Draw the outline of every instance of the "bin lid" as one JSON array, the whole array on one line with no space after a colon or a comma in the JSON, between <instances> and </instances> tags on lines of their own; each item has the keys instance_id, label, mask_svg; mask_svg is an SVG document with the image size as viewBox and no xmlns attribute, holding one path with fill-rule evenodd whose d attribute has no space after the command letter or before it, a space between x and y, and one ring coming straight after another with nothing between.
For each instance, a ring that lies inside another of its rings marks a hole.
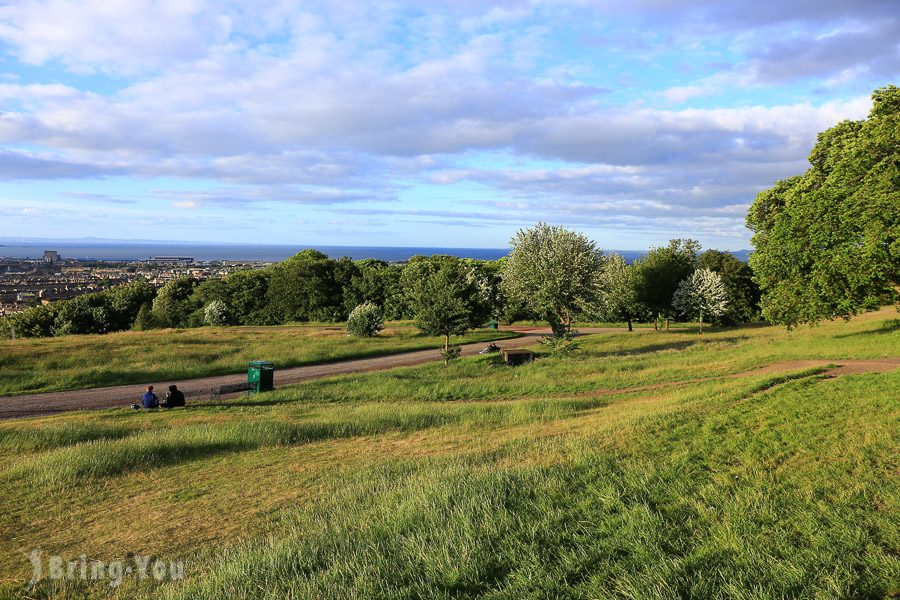
<instances>
[{"instance_id":1,"label":"bin lid","mask_svg":"<svg viewBox=\"0 0 900 600\"><path fill-rule=\"evenodd\" d=\"M248 366L255 367L270 367L274 368L274 363L272 362L266 361L262 361L256 360L258 361L251 361Z\"/></svg>"}]
</instances>

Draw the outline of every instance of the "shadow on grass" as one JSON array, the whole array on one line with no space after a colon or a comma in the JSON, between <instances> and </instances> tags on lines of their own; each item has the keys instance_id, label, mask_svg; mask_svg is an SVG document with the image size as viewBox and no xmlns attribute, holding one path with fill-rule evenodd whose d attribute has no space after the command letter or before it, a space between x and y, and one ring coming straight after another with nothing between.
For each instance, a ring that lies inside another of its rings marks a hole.
<instances>
[{"instance_id":1,"label":"shadow on grass","mask_svg":"<svg viewBox=\"0 0 900 600\"><path fill-rule=\"evenodd\" d=\"M832 337L841 339L850 338L873 335L881 335L893 333L900 330L900 319L893 319L883 322L880 327L873 329L850 333L840 334L835 335Z\"/></svg>"}]
</instances>

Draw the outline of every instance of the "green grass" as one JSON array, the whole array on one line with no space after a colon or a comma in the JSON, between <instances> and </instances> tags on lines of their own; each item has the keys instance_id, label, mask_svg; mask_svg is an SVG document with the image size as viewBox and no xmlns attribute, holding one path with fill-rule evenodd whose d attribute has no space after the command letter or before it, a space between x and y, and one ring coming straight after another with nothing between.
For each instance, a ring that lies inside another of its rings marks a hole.
<instances>
[{"instance_id":1,"label":"green grass","mask_svg":"<svg viewBox=\"0 0 900 600\"><path fill-rule=\"evenodd\" d=\"M209 327L179 330L164 330L0 341L0 395L8 395L100 387L158 380L180 380L198 377L236 373L245 369L249 360L272 360L278 368L366 357L438 347L443 343L441 339L423 335L413 328L391 326L373 339L352 338L340 327L291 326L267 327ZM493 340L514 337L511 332L477 331L455 339L459 343Z\"/></svg>"},{"instance_id":2,"label":"green grass","mask_svg":"<svg viewBox=\"0 0 900 600\"><path fill-rule=\"evenodd\" d=\"M264 395L155 413L115 409L0 422L0 568L7 583L0 592L18 598L31 571L26 554L35 547L76 560L81 554L106 561L137 554L185 560L185 582L156 582L127 578L116 591L101 583L45 581L27 592L30 597L293 598L887 598L900 592L900 370L825 378L820 367L753 370L786 360L817 359L824 365L850 359L900 356L896 312L888 311L790 333L766 326L709 333L605 334L585 338L584 353L566 360L546 358L520 368L501 367L490 357L467 358L447 368L437 364L307 382Z\"/></svg>"}]
</instances>

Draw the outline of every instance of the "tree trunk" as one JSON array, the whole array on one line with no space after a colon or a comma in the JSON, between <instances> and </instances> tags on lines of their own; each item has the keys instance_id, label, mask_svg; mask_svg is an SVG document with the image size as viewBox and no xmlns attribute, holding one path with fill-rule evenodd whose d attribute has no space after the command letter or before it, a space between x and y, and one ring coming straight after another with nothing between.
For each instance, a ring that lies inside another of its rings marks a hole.
<instances>
[{"instance_id":1,"label":"tree trunk","mask_svg":"<svg viewBox=\"0 0 900 600\"><path fill-rule=\"evenodd\" d=\"M631 332L633 331L632 320L630 317L627 320L628 327L628 331Z\"/></svg>"},{"instance_id":2,"label":"tree trunk","mask_svg":"<svg viewBox=\"0 0 900 600\"><path fill-rule=\"evenodd\" d=\"M665 331L669 332L669 317L666 317L665 320Z\"/></svg>"},{"instance_id":3,"label":"tree trunk","mask_svg":"<svg viewBox=\"0 0 900 600\"><path fill-rule=\"evenodd\" d=\"M654 330L657 331L659 330L659 313L657 313L656 317L655 315L654 326Z\"/></svg>"},{"instance_id":4,"label":"tree trunk","mask_svg":"<svg viewBox=\"0 0 900 600\"><path fill-rule=\"evenodd\" d=\"M700 312L699 317L699 327L700 329L699 334L702 335L703 333L703 314L704 313Z\"/></svg>"},{"instance_id":5,"label":"tree trunk","mask_svg":"<svg viewBox=\"0 0 900 600\"><path fill-rule=\"evenodd\" d=\"M449 344L450 336L449 334L445 334L445 339L444 350L446 353L449 349Z\"/></svg>"}]
</instances>

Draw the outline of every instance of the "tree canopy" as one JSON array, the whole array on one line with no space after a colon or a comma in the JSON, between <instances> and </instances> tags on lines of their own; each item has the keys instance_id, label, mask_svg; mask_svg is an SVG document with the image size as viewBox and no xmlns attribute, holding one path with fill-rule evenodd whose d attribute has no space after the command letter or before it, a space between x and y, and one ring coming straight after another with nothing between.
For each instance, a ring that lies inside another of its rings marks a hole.
<instances>
[{"instance_id":1,"label":"tree canopy","mask_svg":"<svg viewBox=\"0 0 900 600\"><path fill-rule=\"evenodd\" d=\"M727 292L720 276L710 269L702 268L696 270L687 278L681 281L673 297L673 307L680 313L689 318L698 318L701 335L703 332L704 317L717 317L724 313L728 305Z\"/></svg>"},{"instance_id":2,"label":"tree canopy","mask_svg":"<svg viewBox=\"0 0 900 600\"><path fill-rule=\"evenodd\" d=\"M451 335L460 335L472 328L480 326L488 319L490 308L483 296L484 285L471 265L456 257L437 255L430 257L413 257L403 271L401 283L418 327L430 335L439 335L445 338L444 351L449 351L449 339Z\"/></svg>"},{"instance_id":3,"label":"tree canopy","mask_svg":"<svg viewBox=\"0 0 900 600\"><path fill-rule=\"evenodd\" d=\"M666 247L653 248L635 264L639 274L637 282L637 300L657 315L665 317L667 326L673 309L672 300L680 282L690 276L697 266L697 254L701 246L697 241L689 239L672 239Z\"/></svg>"},{"instance_id":4,"label":"tree canopy","mask_svg":"<svg viewBox=\"0 0 900 600\"><path fill-rule=\"evenodd\" d=\"M503 270L503 287L512 300L520 302L528 309L546 319L551 325L555 334L560 335L568 331L575 314L579 311L589 311L599 300L599 276L603 270L604 258L602 251L594 243L581 233L539 222L535 227L519 230L511 241L512 250Z\"/></svg>"},{"instance_id":5,"label":"tree canopy","mask_svg":"<svg viewBox=\"0 0 900 600\"><path fill-rule=\"evenodd\" d=\"M820 134L809 156L810 168L803 174L777 182L772 188L758 194L747 216L747 225L754 233L752 240L755 250L749 260L762 291L761 308L765 319L790 326L837 317L847 317L886 303L900 301L900 239L897 232L900 219L900 88L889 86L875 91L872 96L874 104L868 119L861 121L844 121Z\"/></svg>"}]
</instances>

